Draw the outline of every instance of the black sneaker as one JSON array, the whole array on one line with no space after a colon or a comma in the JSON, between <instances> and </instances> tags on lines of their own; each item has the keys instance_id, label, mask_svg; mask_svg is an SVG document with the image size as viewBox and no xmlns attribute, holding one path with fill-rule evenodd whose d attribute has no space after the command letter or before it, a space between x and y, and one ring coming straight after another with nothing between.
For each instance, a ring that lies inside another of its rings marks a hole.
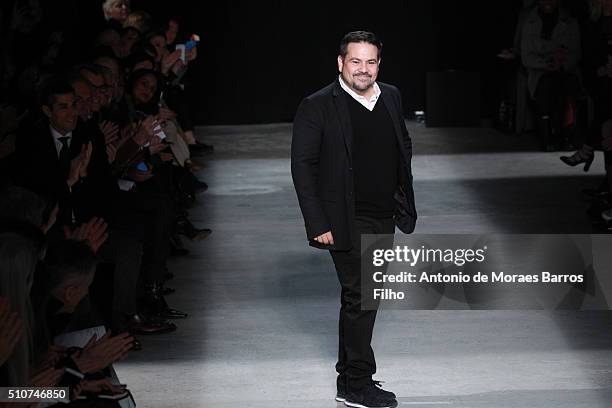
<instances>
[{"instance_id":1,"label":"black sneaker","mask_svg":"<svg viewBox=\"0 0 612 408\"><path fill-rule=\"evenodd\" d=\"M344 377L338 376L337 379L337 393L335 399L338 402L345 402L347 393L346 390L346 378Z\"/></svg>"},{"instance_id":2,"label":"black sneaker","mask_svg":"<svg viewBox=\"0 0 612 408\"><path fill-rule=\"evenodd\" d=\"M360 390L348 392L344 403L346 406L358 408L394 408L398 406L395 394L391 392L383 390L380 385L380 382L376 381L372 381Z\"/></svg>"}]
</instances>

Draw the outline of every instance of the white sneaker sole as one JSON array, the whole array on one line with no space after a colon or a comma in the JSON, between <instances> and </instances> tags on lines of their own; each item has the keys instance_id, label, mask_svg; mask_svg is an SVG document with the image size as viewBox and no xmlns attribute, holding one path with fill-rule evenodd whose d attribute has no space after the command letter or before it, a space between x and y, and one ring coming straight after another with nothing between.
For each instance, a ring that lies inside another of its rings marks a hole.
<instances>
[{"instance_id":1,"label":"white sneaker sole","mask_svg":"<svg viewBox=\"0 0 612 408\"><path fill-rule=\"evenodd\" d=\"M349 407L360 408L373 408L358 403L350 402L345 400L344 403L345 405ZM382 407L375 407L378 408L392 408L397 407L398 404L397 403L394 405L389 405Z\"/></svg>"},{"instance_id":2,"label":"white sneaker sole","mask_svg":"<svg viewBox=\"0 0 612 408\"><path fill-rule=\"evenodd\" d=\"M347 400L344 398L336 396L335 399L338 402L344 402Z\"/></svg>"}]
</instances>

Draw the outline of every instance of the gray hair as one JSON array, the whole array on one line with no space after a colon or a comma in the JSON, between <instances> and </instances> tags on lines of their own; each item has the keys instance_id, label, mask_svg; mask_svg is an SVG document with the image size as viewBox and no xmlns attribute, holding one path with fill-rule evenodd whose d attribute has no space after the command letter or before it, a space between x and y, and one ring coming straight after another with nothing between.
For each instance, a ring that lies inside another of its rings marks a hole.
<instances>
[{"instance_id":1,"label":"gray hair","mask_svg":"<svg viewBox=\"0 0 612 408\"><path fill-rule=\"evenodd\" d=\"M112 7L116 4L120 2L125 2L128 6L129 8L130 4L130 0L105 0L102 6L105 19L108 20L110 19L110 11Z\"/></svg>"},{"instance_id":2,"label":"gray hair","mask_svg":"<svg viewBox=\"0 0 612 408\"><path fill-rule=\"evenodd\" d=\"M16 186L8 186L0 191L0 220L5 221L7 220L28 223L38 227L42 226L45 221L45 213L48 207L45 200L32 191Z\"/></svg>"}]
</instances>

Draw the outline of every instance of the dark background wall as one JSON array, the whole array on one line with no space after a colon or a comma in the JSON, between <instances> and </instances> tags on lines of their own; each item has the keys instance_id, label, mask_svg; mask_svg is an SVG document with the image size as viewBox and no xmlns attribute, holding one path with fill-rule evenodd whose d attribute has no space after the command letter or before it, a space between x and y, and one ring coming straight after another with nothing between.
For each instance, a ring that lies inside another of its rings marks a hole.
<instances>
[{"instance_id":1,"label":"dark background wall","mask_svg":"<svg viewBox=\"0 0 612 408\"><path fill-rule=\"evenodd\" d=\"M402 90L406 114L425 106L425 75L427 71L454 69L480 72L482 80L483 116L490 116L495 111L498 88L496 55L502 48L511 46L515 21L522 0L501 0L459 1L455 0L355 1L247 1L197 2L178 0L170 2L156 2L133 0L133 9L141 7L159 16L175 15L181 19L186 33L197 32L202 38L193 78L197 92L197 109L199 122L209 124L259 123L291 121L297 106L302 98L332 81L337 74L336 61L338 43L345 32L358 29L371 29L384 41L384 48L380 80L395 84Z\"/></svg>"},{"instance_id":2,"label":"dark background wall","mask_svg":"<svg viewBox=\"0 0 612 408\"><path fill-rule=\"evenodd\" d=\"M197 32L201 37L200 58L194 68L198 74L194 79L198 95L198 118L201 123L262 123L292 120L296 108L302 98L332 81L337 74L336 59L340 38L348 31L367 28L380 36L384 43L380 80L395 84L402 89L406 113L425 107L425 72L435 70L456 69L480 72L483 83L483 116L489 116L495 105L496 54L501 48L510 46L519 3L515 0L478 1L432 0L386 1L369 1L345 2L333 1L236 1L190 4L186 9L190 11L179 16L185 23L187 32ZM175 11L188 2L173 1ZM149 1L145 7L155 11Z\"/></svg>"},{"instance_id":3,"label":"dark background wall","mask_svg":"<svg viewBox=\"0 0 612 408\"><path fill-rule=\"evenodd\" d=\"M292 120L296 108L302 98L334 80L337 74L336 61L338 43L345 32L358 29L371 29L384 41L384 48L380 80L395 84L402 90L406 114L425 107L425 76L427 72L454 69L480 73L481 83L482 116L492 116L498 103L500 69L495 56L502 48L511 46L515 22L522 0L408 0L400 1L378 0L341 2L332 0L322 1L245 1L199 2L183 0L162 1L132 0L132 10L143 9L152 13L161 23L172 17L179 18L185 35L195 32L202 36L198 59L192 67L190 78L198 122L204 124L266 123ZM101 1L56 0L48 3L57 15L71 22L76 18L82 28L76 29L76 36L89 27L87 23L92 16L101 16Z\"/></svg>"}]
</instances>

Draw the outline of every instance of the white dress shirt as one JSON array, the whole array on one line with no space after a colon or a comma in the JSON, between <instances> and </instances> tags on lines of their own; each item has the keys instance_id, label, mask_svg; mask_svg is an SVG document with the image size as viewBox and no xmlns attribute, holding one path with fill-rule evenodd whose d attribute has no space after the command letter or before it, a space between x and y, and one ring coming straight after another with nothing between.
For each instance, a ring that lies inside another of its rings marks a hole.
<instances>
[{"instance_id":1,"label":"white dress shirt","mask_svg":"<svg viewBox=\"0 0 612 408\"><path fill-rule=\"evenodd\" d=\"M369 99L365 97L358 94L349 87L344 81L340 74L339 79L341 87L353 98L367 109L372 112L380 96L381 92L378 84L374 81L373 87L374 91L374 95Z\"/></svg>"},{"instance_id":2,"label":"white dress shirt","mask_svg":"<svg viewBox=\"0 0 612 408\"><path fill-rule=\"evenodd\" d=\"M55 145L58 157L59 158L61 150L62 150L63 146L62 142L59 139L63 137L68 137L68 147L70 147L72 135L72 132L68 132L66 135L62 135L56 130L51 126L50 127L51 133L53 138L54 138Z\"/></svg>"}]
</instances>

